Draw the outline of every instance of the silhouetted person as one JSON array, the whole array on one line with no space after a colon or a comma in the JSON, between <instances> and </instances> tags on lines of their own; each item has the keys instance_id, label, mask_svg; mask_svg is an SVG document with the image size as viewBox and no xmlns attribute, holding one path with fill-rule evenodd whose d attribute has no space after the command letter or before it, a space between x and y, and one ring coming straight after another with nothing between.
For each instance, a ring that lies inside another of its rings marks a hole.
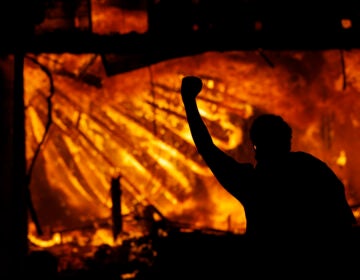
<instances>
[{"instance_id":1,"label":"silhouetted person","mask_svg":"<svg viewBox=\"0 0 360 280\"><path fill-rule=\"evenodd\" d=\"M261 115L254 120L251 126L249 135L254 148L256 164L239 162L214 145L210 134L197 108L196 98L202 88L202 80L196 77L189 76L182 79L181 93L189 126L194 142L199 153L221 185L243 205L247 221L246 238L247 250L238 254L247 254L249 262L260 267L247 266L253 277L257 273L268 275L273 272L275 276L284 276L291 280L293 275L313 273L324 275L340 270L349 264L347 250L351 244L349 240L353 225L357 223L345 196L345 189L343 183L325 163L312 155L303 151L291 151L292 129L280 116L269 114ZM239 270L245 269L239 264ZM261 268L267 267L266 272Z\"/></svg>"}]
</instances>

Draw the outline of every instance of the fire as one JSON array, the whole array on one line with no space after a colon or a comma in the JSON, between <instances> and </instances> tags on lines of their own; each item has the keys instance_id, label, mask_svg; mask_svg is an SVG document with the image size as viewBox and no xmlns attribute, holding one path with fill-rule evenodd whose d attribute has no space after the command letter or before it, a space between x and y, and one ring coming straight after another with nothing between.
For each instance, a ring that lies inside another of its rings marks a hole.
<instances>
[{"instance_id":1,"label":"fire","mask_svg":"<svg viewBox=\"0 0 360 280\"><path fill-rule=\"evenodd\" d=\"M95 246L99 246L105 244L107 244L111 246L120 245L122 244L122 240L123 239L119 238L113 241L112 232L106 229L97 229L92 239L91 244L91 245Z\"/></svg>"},{"instance_id":2,"label":"fire","mask_svg":"<svg viewBox=\"0 0 360 280\"><path fill-rule=\"evenodd\" d=\"M120 33L122 34L132 32L145 33L148 29L148 16L146 11L121 9L114 6L113 7L101 1L92 0L91 3L92 8L91 10L92 26L93 32L99 34Z\"/></svg>"},{"instance_id":3,"label":"fire","mask_svg":"<svg viewBox=\"0 0 360 280\"><path fill-rule=\"evenodd\" d=\"M29 241L33 244L37 246L45 248L52 247L56 245L62 244L62 242L60 233L56 233L48 240L44 240L44 238L38 238L36 235L30 234L28 236Z\"/></svg>"},{"instance_id":4,"label":"fire","mask_svg":"<svg viewBox=\"0 0 360 280\"><path fill-rule=\"evenodd\" d=\"M340 153L339 157L338 157L336 162L339 166L344 167L346 164L346 152L343 150L341 150Z\"/></svg>"},{"instance_id":5,"label":"fire","mask_svg":"<svg viewBox=\"0 0 360 280\"><path fill-rule=\"evenodd\" d=\"M100 56L96 58L91 54L74 55L66 54L42 54L25 61L25 89L27 146L27 159L30 164L42 137L46 135L32 175L31 192L41 223L56 232L69 228L78 228L111 217L110 180L115 169L122 173L122 216L134 214L136 204L153 205L168 219L189 224L195 227L204 227L242 232L246 229L246 220L242 205L222 189L198 155L191 138L180 99L179 88L181 79L185 74L199 75L205 80L204 91L199 98L199 107L218 145L240 160L252 161L252 152L246 130L251 118L257 114L269 111L283 115L294 128L294 149L305 150L316 155L333 167L347 184L349 200L354 205L359 199L360 178L356 169L359 164L357 136L359 129L355 124L359 118L359 106L358 51L349 51L345 55L347 77L343 76L337 51L305 52L268 52L269 58L274 60L275 68L269 67L256 51L210 53L171 60L107 78ZM81 77L88 73L102 83L99 87ZM345 90L339 86L341 79L347 79L348 86ZM96 239L108 240L99 230ZM55 91L50 93L50 78L54 84ZM47 131L46 126L50 113L52 122ZM54 245L59 240L57 235L51 239ZM51 78L44 73L43 67L49 70ZM48 102L51 94L51 108Z\"/></svg>"}]
</instances>

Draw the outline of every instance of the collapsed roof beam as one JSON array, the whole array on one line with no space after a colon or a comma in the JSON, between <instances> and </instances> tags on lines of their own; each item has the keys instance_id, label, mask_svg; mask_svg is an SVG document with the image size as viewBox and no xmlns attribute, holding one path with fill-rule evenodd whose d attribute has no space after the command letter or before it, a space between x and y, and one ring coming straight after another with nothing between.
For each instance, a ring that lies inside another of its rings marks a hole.
<instances>
[{"instance_id":1,"label":"collapsed roof beam","mask_svg":"<svg viewBox=\"0 0 360 280\"><path fill-rule=\"evenodd\" d=\"M117 53L121 55L144 55L175 56L184 56L209 51L246 50L254 50L259 48L273 50L315 50L338 49L353 49L360 48L359 31L342 30L341 32L325 33L317 32L304 33L292 32L290 30L286 32L250 32L244 33L231 31L231 33L209 33L205 34L194 32L187 34L178 35L169 33L160 36L156 35L132 33L121 35L98 35L86 32L53 32L35 36L30 40L24 42L19 46L16 41L3 45L2 49L10 52L19 48L23 49L27 52L38 53L61 53L65 52L74 53Z\"/></svg>"}]
</instances>

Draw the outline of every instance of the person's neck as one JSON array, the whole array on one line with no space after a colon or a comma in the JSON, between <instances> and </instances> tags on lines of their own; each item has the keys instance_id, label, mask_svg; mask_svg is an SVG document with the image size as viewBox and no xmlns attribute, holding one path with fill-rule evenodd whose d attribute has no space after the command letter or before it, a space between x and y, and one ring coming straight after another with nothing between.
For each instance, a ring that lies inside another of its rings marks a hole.
<instances>
[{"instance_id":1,"label":"person's neck","mask_svg":"<svg viewBox=\"0 0 360 280\"><path fill-rule=\"evenodd\" d=\"M256 159L257 162L274 162L282 160L290 154L290 150L289 152L281 152L267 153L263 155L257 156Z\"/></svg>"}]
</instances>

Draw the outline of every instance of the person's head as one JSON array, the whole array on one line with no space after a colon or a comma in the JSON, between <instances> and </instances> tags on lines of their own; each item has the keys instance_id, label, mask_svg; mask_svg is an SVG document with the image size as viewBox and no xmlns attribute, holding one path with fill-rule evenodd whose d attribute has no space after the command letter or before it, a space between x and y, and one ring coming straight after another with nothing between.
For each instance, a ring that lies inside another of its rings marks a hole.
<instances>
[{"instance_id":1,"label":"person's head","mask_svg":"<svg viewBox=\"0 0 360 280\"><path fill-rule=\"evenodd\" d=\"M255 158L258 160L275 157L289 152L291 149L292 129L288 124L283 118L277 115L271 114L263 114L256 118L253 122L250 129L250 140L251 140L255 150Z\"/></svg>"}]
</instances>

